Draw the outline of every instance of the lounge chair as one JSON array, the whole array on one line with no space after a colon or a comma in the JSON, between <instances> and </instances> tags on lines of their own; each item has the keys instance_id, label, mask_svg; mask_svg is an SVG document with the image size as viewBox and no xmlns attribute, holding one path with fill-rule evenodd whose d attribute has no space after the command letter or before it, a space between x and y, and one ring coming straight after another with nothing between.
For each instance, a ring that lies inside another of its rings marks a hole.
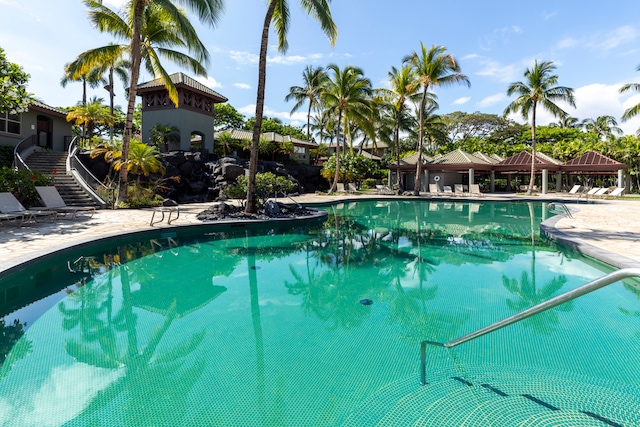
<instances>
[{"instance_id":1,"label":"lounge chair","mask_svg":"<svg viewBox=\"0 0 640 427\"><path fill-rule=\"evenodd\" d=\"M56 212L54 211L36 210L26 209L12 193L4 192L0 194L0 213L16 217L12 219L20 218L21 222L20 225L23 225L28 222L37 222L37 218L48 218L52 223L56 216Z\"/></svg>"},{"instance_id":2,"label":"lounge chair","mask_svg":"<svg viewBox=\"0 0 640 427\"><path fill-rule=\"evenodd\" d=\"M442 194L448 196L454 196L455 194L452 189L451 186L446 185L443 187L443 191Z\"/></svg>"},{"instance_id":3,"label":"lounge chair","mask_svg":"<svg viewBox=\"0 0 640 427\"><path fill-rule=\"evenodd\" d=\"M44 210L51 210L66 216L67 214L71 214L71 219L75 219L79 213L87 214L91 218L95 212L95 207L85 206L67 206L56 188L52 186L42 187L44 186L36 186L36 190L45 206Z\"/></svg>"},{"instance_id":4,"label":"lounge chair","mask_svg":"<svg viewBox=\"0 0 640 427\"><path fill-rule=\"evenodd\" d=\"M357 193L357 189L354 183L348 183L347 182L346 187L347 192L352 193Z\"/></svg>"},{"instance_id":5,"label":"lounge chair","mask_svg":"<svg viewBox=\"0 0 640 427\"><path fill-rule=\"evenodd\" d=\"M442 192L438 184L429 184L429 190L430 194L435 195L437 196L442 194Z\"/></svg>"},{"instance_id":6,"label":"lounge chair","mask_svg":"<svg viewBox=\"0 0 640 427\"><path fill-rule=\"evenodd\" d=\"M622 197L624 194L625 188L615 188L614 190L609 193L604 197L608 198L613 198Z\"/></svg>"},{"instance_id":7,"label":"lounge chair","mask_svg":"<svg viewBox=\"0 0 640 427\"><path fill-rule=\"evenodd\" d=\"M583 186L579 185L575 185L569 190L568 194L571 195L581 195L584 190L583 191Z\"/></svg>"},{"instance_id":8,"label":"lounge chair","mask_svg":"<svg viewBox=\"0 0 640 427\"><path fill-rule=\"evenodd\" d=\"M468 195L468 192L464 190L464 188L463 184L455 184L454 186L454 190L457 195Z\"/></svg>"},{"instance_id":9,"label":"lounge chair","mask_svg":"<svg viewBox=\"0 0 640 427\"><path fill-rule=\"evenodd\" d=\"M593 194L594 197L600 197L604 196L608 193L609 189L606 187L600 189L594 193Z\"/></svg>"},{"instance_id":10,"label":"lounge chair","mask_svg":"<svg viewBox=\"0 0 640 427\"><path fill-rule=\"evenodd\" d=\"M16 214L0 213L0 225L1 225L5 223L15 223L18 219L22 223L24 218L24 214Z\"/></svg>"},{"instance_id":11,"label":"lounge chair","mask_svg":"<svg viewBox=\"0 0 640 427\"><path fill-rule=\"evenodd\" d=\"M379 194L386 195L390 195L394 194L393 190L387 186L380 185L376 185L376 193Z\"/></svg>"},{"instance_id":12,"label":"lounge chair","mask_svg":"<svg viewBox=\"0 0 640 427\"><path fill-rule=\"evenodd\" d=\"M483 197L484 195L481 191L479 185L480 184L471 184L470 187L470 195L475 196Z\"/></svg>"},{"instance_id":13,"label":"lounge chair","mask_svg":"<svg viewBox=\"0 0 640 427\"><path fill-rule=\"evenodd\" d=\"M586 194L588 196L586 197L595 195L595 194L599 191L603 188L597 187L593 187L587 191Z\"/></svg>"}]
</instances>

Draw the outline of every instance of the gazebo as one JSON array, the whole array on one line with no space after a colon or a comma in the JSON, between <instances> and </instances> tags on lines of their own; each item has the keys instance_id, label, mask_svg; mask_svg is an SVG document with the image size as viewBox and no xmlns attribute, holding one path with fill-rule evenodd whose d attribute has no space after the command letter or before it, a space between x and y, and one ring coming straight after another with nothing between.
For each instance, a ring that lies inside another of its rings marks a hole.
<instances>
[{"instance_id":1,"label":"gazebo","mask_svg":"<svg viewBox=\"0 0 640 427\"><path fill-rule=\"evenodd\" d=\"M498 163L493 166L493 171L503 174L507 176L507 187L511 188L511 176L515 174L521 174L530 173L532 161L532 154L528 152L523 151ZM561 180L560 168L562 162L547 155L537 152L535 158L535 172L542 175L542 185L541 192L545 195L548 191L548 172L556 172L556 188L560 188Z\"/></svg>"},{"instance_id":2,"label":"gazebo","mask_svg":"<svg viewBox=\"0 0 640 427\"><path fill-rule=\"evenodd\" d=\"M561 165L561 171L572 175L612 175L617 173L618 177L617 182L617 187L621 188L625 188L625 170L629 169L626 164L616 161L597 152L592 151L566 162Z\"/></svg>"}]
</instances>

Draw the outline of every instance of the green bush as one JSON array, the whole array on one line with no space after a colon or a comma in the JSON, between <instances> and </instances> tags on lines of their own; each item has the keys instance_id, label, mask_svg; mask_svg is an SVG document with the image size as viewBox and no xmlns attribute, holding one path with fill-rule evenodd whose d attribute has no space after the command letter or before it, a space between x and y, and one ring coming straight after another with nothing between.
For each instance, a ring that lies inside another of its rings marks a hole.
<instances>
[{"instance_id":1,"label":"green bush","mask_svg":"<svg viewBox=\"0 0 640 427\"><path fill-rule=\"evenodd\" d=\"M270 172L256 174L256 197L261 206L267 201L269 197L280 194L287 194L296 189L296 185L291 181L285 177L277 176ZM224 192L229 198L238 199L245 199L247 191L247 183L248 181L246 176L241 176L237 178L236 183L225 188Z\"/></svg>"},{"instance_id":2,"label":"green bush","mask_svg":"<svg viewBox=\"0 0 640 427\"><path fill-rule=\"evenodd\" d=\"M48 186L52 185L52 179L38 171L18 170L8 167L2 167L0 170L0 192L9 192L15 195L24 207L29 208L35 206L40 203L40 198L35 188L37 186Z\"/></svg>"},{"instance_id":3,"label":"green bush","mask_svg":"<svg viewBox=\"0 0 640 427\"><path fill-rule=\"evenodd\" d=\"M120 202L115 206L119 208L130 208L153 207L160 206L165 199L160 195L155 193L153 189L141 186L139 188L136 182L133 182L128 183L127 202Z\"/></svg>"},{"instance_id":4,"label":"green bush","mask_svg":"<svg viewBox=\"0 0 640 427\"><path fill-rule=\"evenodd\" d=\"M374 178L367 178L363 180L361 187L363 189L371 189L375 188L376 184L376 179Z\"/></svg>"},{"instance_id":5,"label":"green bush","mask_svg":"<svg viewBox=\"0 0 640 427\"><path fill-rule=\"evenodd\" d=\"M14 148L9 146L0 145L0 167L11 167L13 162L13 154Z\"/></svg>"}]
</instances>

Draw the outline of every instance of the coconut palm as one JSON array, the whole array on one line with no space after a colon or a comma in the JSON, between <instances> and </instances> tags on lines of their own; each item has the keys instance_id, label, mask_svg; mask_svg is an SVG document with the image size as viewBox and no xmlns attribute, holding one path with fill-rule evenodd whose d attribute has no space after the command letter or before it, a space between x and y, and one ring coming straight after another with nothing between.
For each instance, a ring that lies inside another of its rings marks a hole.
<instances>
[{"instance_id":1,"label":"coconut palm","mask_svg":"<svg viewBox=\"0 0 640 427\"><path fill-rule=\"evenodd\" d=\"M254 122L248 178L246 213L255 213L256 207L256 182L258 151L263 115L266 78L266 64L270 24L273 24L278 38L278 50L284 54L288 48L287 36L290 16L288 0L270 0L267 9L263 25L260 51L255 120ZM300 0L301 5L307 13L319 21L322 31L326 34L333 45L337 37L337 28L331 15L329 4L330 0Z\"/></svg>"},{"instance_id":2,"label":"coconut palm","mask_svg":"<svg viewBox=\"0 0 640 427\"><path fill-rule=\"evenodd\" d=\"M515 82L510 84L507 90L508 97L516 93L519 97L508 105L504 112L505 116L511 113L520 112L526 121L531 114L532 142L532 159L530 181L527 194L531 194L534 185L536 153L536 117L538 103L555 117L561 118L567 116L566 112L557 105L555 101L564 101L575 108L575 102L572 88L557 86L558 76L552 73L557 68L551 61L543 61L539 63L536 59L533 69L526 69L524 74L525 82Z\"/></svg>"},{"instance_id":3,"label":"coconut palm","mask_svg":"<svg viewBox=\"0 0 640 427\"><path fill-rule=\"evenodd\" d=\"M330 193L336 190L340 174L340 142L341 126L345 117L352 117L359 114L364 110L368 109L370 104L370 98L373 92L370 80L364 77L364 73L362 69L352 66L347 66L341 70L337 64L330 64L327 68L330 74L326 81L323 96L324 103L327 107L337 113L337 118L335 134L336 136L336 167L334 180L329 191ZM343 153L345 150L346 145L343 141Z\"/></svg>"},{"instance_id":4,"label":"coconut palm","mask_svg":"<svg viewBox=\"0 0 640 427\"><path fill-rule=\"evenodd\" d=\"M553 122L549 124L550 127L563 128L561 129L578 128L582 125L581 124L578 118L572 117L567 115L566 117L561 117L557 122Z\"/></svg>"},{"instance_id":5,"label":"coconut palm","mask_svg":"<svg viewBox=\"0 0 640 427\"><path fill-rule=\"evenodd\" d=\"M160 158L160 153L157 148L139 142L135 142L130 145L129 157L125 162L122 156L116 160L113 166L114 170L118 171L122 169L124 164L131 174L137 175L137 181L136 186L137 198L140 194L141 176L148 176L152 173L164 173L165 169Z\"/></svg>"},{"instance_id":6,"label":"coconut palm","mask_svg":"<svg viewBox=\"0 0 640 427\"><path fill-rule=\"evenodd\" d=\"M397 174L396 181L400 189L401 182L400 175L400 148L399 135L401 130L410 130L402 124L407 124L407 118L412 114L406 101L413 100L419 89L419 85L414 68L408 65L403 65L399 70L393 66L389 74L390 89L383 91L389 101L389 107L393 115L394 120L393 135L397 166Z\"/></svg>"},{"instance_id":7,"label":"coconut palm","mask_svg":"<svg viewBox=\"0 0 640 427\"><path fill-rule=\"evenodd\" d=\"M592 132L598 135L600 139L611 139L614 135L614 133L619 135L624 132L617 126L617 120L612 116L600 116L595 119L589 118L582 121L581 126L588 132Z\"/></svg>"},{"instance_id":8,"label":"coconut palm","mask_svg":"<svg viewBox=\"0 0 640 427\"><path fill-rule=\"evenodd\" d=\"M422 97L419 104L419 116L418 123L424 123L424 117L429 91L439 86L450 86L456 84L466 84L470 87L470 83L466 75L462 74L459 64L451 54L446 53L446 48L443 46L432 46L429 50L421 41L421 50L418 52L414 51L411 55L405 57L403 62L408 64L414 69L422 89ZM415 182L414 195L418 195L421 187L421 176L424 132L421 125L418 132L418 158Z\"/></svg>"},{"instance_id":9,"label":"coconut palm","mask_svg":"<svg viewBox=\"0 0 640 427\"><path fill-rule=\"evenodd\" d=\"M103 124L111 126L114 122L113 117L110 113L109 108L102 103L103 99L94 97L89 103L77 105L71 108L66 119L69 123L73 121L76 125L80 125L87 129L87 135L89 138L93 136L94 130L96 124Z\"/></svg>"},{"instance_id":10,"label":"coconut palm","mask_svg":"<svg viewBox=\"0 0 640 427\"><path fill-rule=\"evenodd\" d=\"M625 110L621 118L623 122L628 120L640 114L640 103L639 103ZM640 92L640 83L630 83L622 86L619 90L620 93L624 93L630 91L636 92ZM640 136L640 127L636 133ZM640 64L636 70L640 72Z\"/></svg>"},{"instance_id":11,"label":"coconut palm","mask_svg":"<svg viewBox=\"0 0 640 427\"><path fill-rule=\"evenodd\" d=\"M285 98L285 101L295 100L296 104L291 108L291 114L303 107L305 102L308 102L307 117L307 141L311 141L310 136L310 128L311 114L312 110L317 108L322 90L322 86L326 78L326 73L322 67L315 67L308 65L303 72L303 77L304 87L298 86L292 86Z\"/></svg>"},{"instance_id":12,"label":"coconut palm","mask_svg":"<svg viewBox=\"0 0 640 427\"><path fill-rule=\"evenodd\" d=\"M67 84L71 82L82 82L82 97L80 105L85 106L87 103L87 85L91 88L96 88L100 85L105 83L100 73L97 68L86 67L81 70L77 70L73 68L73 63L65 64L65 71L64 75L60 81L60 85L64 88L66 88ZM82 127L82 138L86 138L86 128L84 124Z\"/></svg>"},{"instance_id":13,"label":"coconut palm","mask_svg":"<svg viewBox=\"0 0 640 427\"><path fill-rule=\"evenodd\" d=\"M169 151L168 150L169 143L176 142L180 141L180 133L178 128L169 124L162 124L158 123L150 129L151 139L151 143L157 147L160 147L161 143L164 147L165 151Z\"/></svg>"},{"instance_id":14,"label":"coconut palm","mask_svg":"<svg viewBox=\"0 0 640 427\"><path fill-rule=\"evenodd\" d=\"M110 107L110 114L114 116L114 100L115 96L114 87L114 76L118 76L125 87L128 83L128 74L130 67L130 62L123 58L124 50L115 45L111 44L110 46L91 49L80 54L74 61L67 65L65 69L72 79L80 78L83 71L91 68L86 65L89 61L94 67L91 72L100 79L98 83L105 83L104 88L109 91ZM110 126L110 140L113 140L114 134L114 127L112 123ZM106 72L107 78L102 77Z\"/></svg>"},{"instance_id":15,"label":"coconut palm","mask_svg":"<svg viewBox=\"0 0 640 427\"><path fill-rule=\"evenodd\" d=\"M208 52L198 36L185 11L177 6L182 5L196 13L200 21L211 26L215 25L223 8L223 0L129 0L121 15L104 6L101 0L82 0L89 8L89 18L99 31L109 33L128 42L126 49L130 57L130 73L127 110L122 149L122 161L126 163L128 159L131 140L137 88L141 65L144 59L146 69L155 77L163 79L171 101L178 106L177 92L161 62L161 58L168 59L180 65L188 68L197 75L206 75L206 70L202 64L208 61ZM128 168L120 168L118 201L125 201L128 176ZM174 49L185 48L193 57ZM113 45L123 49L123 45Z\"/></svg>"}]
</instances>

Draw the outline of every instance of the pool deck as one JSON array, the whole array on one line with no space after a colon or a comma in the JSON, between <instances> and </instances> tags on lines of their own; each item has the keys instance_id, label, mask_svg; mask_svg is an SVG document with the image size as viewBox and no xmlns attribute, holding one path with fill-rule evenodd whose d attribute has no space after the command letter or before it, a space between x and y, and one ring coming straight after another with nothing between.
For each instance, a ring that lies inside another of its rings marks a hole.
<instances>
[{"instance_id":1,"label":"pool deck","mask_svg":"<svg viewBox=\"0 0 640 427\"><path fill-rule=\"evenodd\" d=\"M496 201L561 201L574 202L570 205L573 217L557 216L544 222L542 229L550 237L574 247L583 253L620 268L629 267L640 267L640 201L619 199L611 200L600 200L596 203L575 203L575 199L559 194L528 196L510 194L488 194L484 197L458 198L453 200ZM22 227L3 223L0 227L0 272L14 268L19 265L36 259L48 253L90 241L140 231L169 228L179 226L203 224L195 216L213 203L180 205L180 217L169 226L166 221L149 226L154 209L98 210L92 218L81 218L73 220L59 219L52 223L42 222ZM354 200L370 198L398 198L398 196L384 196L369 194L355 194L323 195L309 194L294 198L298 203L327 203L339 200ZM447 200L442 197L434 197L433 200Z\"/></svg>"}]
</instances>

